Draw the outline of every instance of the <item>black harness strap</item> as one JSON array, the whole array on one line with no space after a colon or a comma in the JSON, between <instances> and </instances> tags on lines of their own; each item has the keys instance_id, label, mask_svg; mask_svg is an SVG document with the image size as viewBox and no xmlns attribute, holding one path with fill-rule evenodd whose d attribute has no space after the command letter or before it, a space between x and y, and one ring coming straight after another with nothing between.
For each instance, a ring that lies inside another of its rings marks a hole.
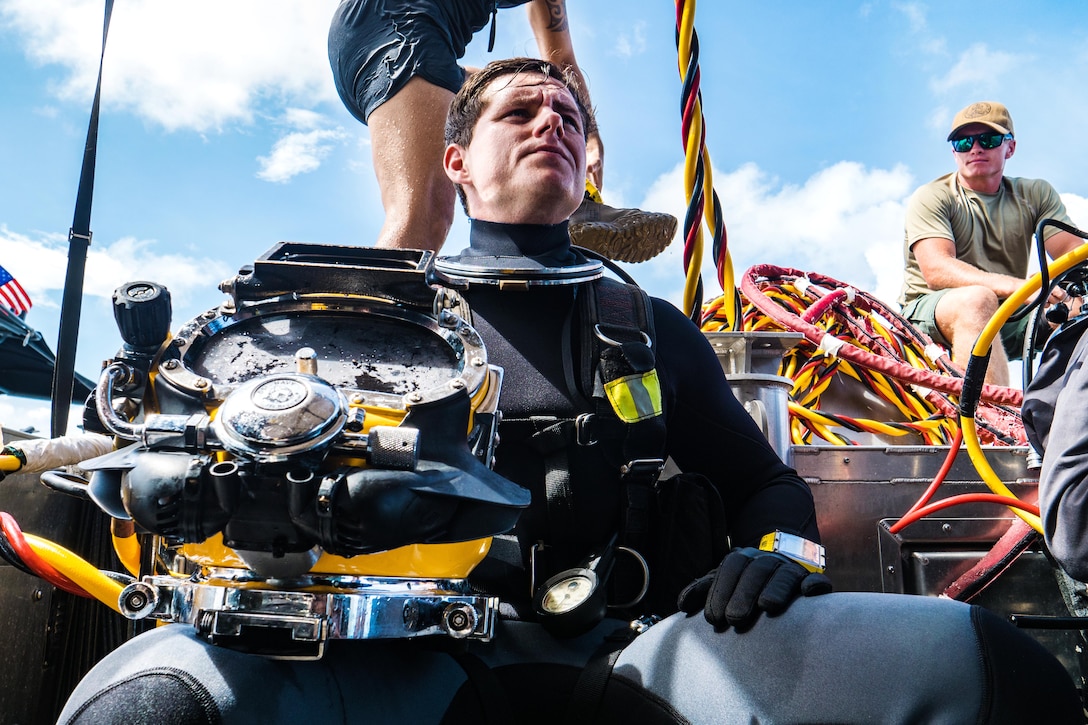
<instances>
[{"instance_id":1,"label":"black harness strap","mask_svg":"<svg viewBox=\"0 0 1088 725\"><path fill-rule=\"evenodd\" d=\"M652 352L656 346L656 337L649 297L639 287L604 278L587 286L581 298L581 340L584 363L582 367L582 389L595 400L596 415L603 420L616 419L616 414L604 393L601 369L611 357L613 366L620 365L619 357L631 362L639 351L644 352L643 343L647 341L649 355L644 365L653 366ZM621 452L623 465L638 460L661 458L665 447L665 429L664 416L658 416L622 426L624 432ZM621 344L620 349L610 350L609 345L602 340L602 335Z\"/></svg>"},{"instance_id":2,"label":"black harness strap","mask_svg":"<svg viewBox=\"0 0 1088 725\"><path fill-rule=\"evenodd\" d=\"M452 658L464 671L468 681L476 691L484 717L484 723L502 725L516 721L513 717L513 711L506 692L498 678L488 665L475 655L464 651L451 653Z\"/></svg>"},{"instance_id":3,"label":"black harness strap","mask_svg":"<svg viewBox=\"0 0 1088 725\"><path fill-rule=\"evenodd\" d=\"M568 448L572 441L570 421L565 420L547 419L549 423L536 433L532 439L534 446L544 457L545 488L551 545L561 550L570 542L576 541L574 515L574 504ZM543 425L545 419L539 419Z\"/></svg>"},{"instance_id":4,"label":"black harness strap","mask_svg":"<svg viewBox=\"0 0 1088 725\"><path fill-rule=\"evenodd\" d=\"M577 681L568 703L565 722L574 723L595 723L599 721L600 709L609 678L622 651L639 633L634 629L626 625L615 630L607 636L584 667Z\"/></svg>"},{"instance_id":5,"label":"black harness strap","mask_svg":"<svg viewBox=\"0 0 1088 725\"><path fill-rule=\"evenodd\" d=\"M625 359L631 365L654 366L653 351L656 346L656 337L649 297L638 286L622 284L605 278L589 286L584 297L582 335L583 355L590 357L583 366L583 384L593 393L597 419L619 421L603 390L602 368L620 366ZM622 424L621 475L625 490L625 505L622 514L623 544L644 553L648 550L650 531L650 513L653 500L653 488L663 467L666 434L663 414L633 423ZM602 336L620 343L620 349L609 349ZM649 362L639 359L648 352L641 347L648 341Z\"/></svg>"},{"instance_id":6,"label":"black harness strap","mask_svg":"<svg viewBox=\"0 0 1088 725\"><path fill-rule=\"evenodd\" d=\"M536 577L544 572L551 572L547 561L568 561L573 554L572 547L575 541L574 499L571 484L569 449L570 443L587 444L581 437L582 431L578 423L584 419L580 417L574 420L554 418L532 418L533 427L532 444L544 457L544 481L548 516L549 546L555 549L558 556L548 556L543 549L537 548L536 553L542 560L533 562L534 585L538 583ZM561 339L564 374L569 393L576 399L588 405L577 384L573 368L574 357L571 347L571 328L574 308L564 319ZM580 290L580 286L574 289L576 308Z\"/></svg>"}]
</instances>

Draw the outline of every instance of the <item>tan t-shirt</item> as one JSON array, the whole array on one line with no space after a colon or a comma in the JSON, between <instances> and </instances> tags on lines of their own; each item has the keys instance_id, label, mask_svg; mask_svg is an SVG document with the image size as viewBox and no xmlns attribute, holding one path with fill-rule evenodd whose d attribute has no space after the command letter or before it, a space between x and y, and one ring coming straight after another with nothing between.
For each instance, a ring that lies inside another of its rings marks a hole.
<instances>
[{"instance_id":1,"label":"tan t-shirt","mask_svg":"<svg viewBox=\"0 0 1088 725\"><path fill-rule=\"evenodd\" d=\"M941 238L954 240L957 258L984 271L1025 278L1032 250L1032 239L1038 222L1047 218L1071 224L1065 208L1054 188L1046 180L1004 177L999 191L994 194L979 193L961 186L955 173L950 173L918 188L910 198L906 209L904 250L905 268L904 283L899 302L901 306L933 291L926 284L912 249L915 243L924 238ZM1044 232L1044 240L1062 230L1049 225Z\"/></svg>"}]
</instances>

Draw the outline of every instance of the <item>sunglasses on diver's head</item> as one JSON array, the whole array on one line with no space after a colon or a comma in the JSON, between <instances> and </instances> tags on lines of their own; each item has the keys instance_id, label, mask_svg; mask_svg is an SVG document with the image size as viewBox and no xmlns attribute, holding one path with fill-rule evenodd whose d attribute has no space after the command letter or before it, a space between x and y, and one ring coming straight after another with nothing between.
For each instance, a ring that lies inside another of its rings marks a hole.
<instances>
[{"instance_id":1,"label":"sunglasses on diver's head","mask_svg":"<svg viewBox=\"0 0 1088 725\"><path fill-rule=\"evenodd\" d=\"M952 148L957 152L963 153L971 150L976 140L977 140L981 148L988 150L996 148L1001 145L1004 141L1013 139L1013 134L1003 134L996 132L989 132L987 133L975 134L957 138L951 140Z\"/></svg>"}]
</instances>

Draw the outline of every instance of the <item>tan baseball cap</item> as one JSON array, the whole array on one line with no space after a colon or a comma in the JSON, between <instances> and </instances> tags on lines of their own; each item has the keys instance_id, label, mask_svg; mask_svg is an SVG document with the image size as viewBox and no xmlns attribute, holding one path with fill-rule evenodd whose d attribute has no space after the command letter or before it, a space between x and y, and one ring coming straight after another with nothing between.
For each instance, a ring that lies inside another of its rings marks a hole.
<instances>
[{"instance_id":1,"label":"tan baseball cap","mask_svg":"<svg viewBox=\"0 0 1088 725\"><path fill-rule=\"evenodd\" d=\"M951 131L947 139L951 141L961 127L974 123L983 124L1002 134L1013 134L1013 124L1007 108L1003 104L990 101L981 101L972 104L959 111L954 118Z\"/></svg>"}]
</instances>

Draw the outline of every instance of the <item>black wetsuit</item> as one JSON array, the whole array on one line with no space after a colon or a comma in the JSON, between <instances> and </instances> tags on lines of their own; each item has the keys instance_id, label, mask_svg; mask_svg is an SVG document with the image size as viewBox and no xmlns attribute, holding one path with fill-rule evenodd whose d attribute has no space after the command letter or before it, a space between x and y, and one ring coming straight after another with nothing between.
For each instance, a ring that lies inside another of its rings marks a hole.
<instances>
[{"instance_id":1,"label":"black wetsuit","mask_svg":"<svg viewBox=\"0 0 1088 725\"><path fill-rule=\"evenodd\" d=\"M670 303L654 298L652 304L656 334L655 361L661 385L667 437L665 451L681 470L701 473L716 486L725 505L731 539L735 546L756 546L763 535L778 528L819 542L812 495L804 481L780 460L754 422L733 395L711 346L693 323ZM534 504L521 517L516 530L524 552L536 541L551 542L544 486L544 456L527 436L533 416L554 416L566 420L593 409L585 390L570 390L568 366L578 367L582 360L574 302L580 286L539 285L519 290L499 290L496 285L474 284L466 294L476 327L484 341L490 362L505 369L500 405L503 415L495 470L532 491ZM571 549L575 557L587 554L617 531L623 503L617 452L602 444L589 447L572 446L571 482L574 524L569 528L579 540ZM569 246L565 223L554 227L501 225L473 221L469 248L457 261L524 254L546 266L554 267L586 261ZM519 581L513 590L503 585L500 590L509 598L528 589ZM640 457L651 458L662 454L651 449ZM558 562L559 569L575 565L574 561Z\"/></svg>"}]
</instances>

